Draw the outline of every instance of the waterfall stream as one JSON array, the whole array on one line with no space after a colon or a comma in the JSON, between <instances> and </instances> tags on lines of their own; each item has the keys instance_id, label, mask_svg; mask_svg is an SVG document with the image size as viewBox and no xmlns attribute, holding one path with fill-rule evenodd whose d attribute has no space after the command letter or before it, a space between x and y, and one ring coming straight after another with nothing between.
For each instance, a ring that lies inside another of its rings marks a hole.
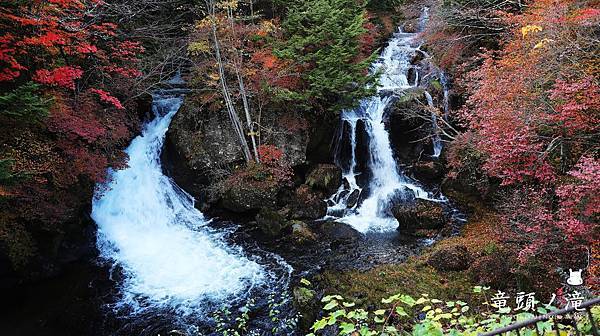
<instances>
[{"instance_id":1,"label":"waterfall stream","mask_svg":"<svg viewBox=\"0 0 600 336\"><path fill-rule=\"evenodd\" d=\"M437 118L434 105L432 95L427 91L423 91L427 101L428 106L431 110L431 121L433 134L431 135L432 139L433 153L433 157L437 158L440 156L442 149L442 141L439 133L439 129L437 123Z\"/></svg>"},{"instance_id":2,"label":"waterfall stream","mask_svg":"<svg viewBox=\"0 0 600 336\"><path fill-rule=\"evenodd\" d=\"M345 110L341 112L342 129L347 131L347 135L342 131L338 140L338 149L344 147L339 144L344 141L350 141L350 158L345 158L337 152L337 164L342 167L344 183L335 194L328 199L328 217L349 224L359 231L364 232L374 231L379 232L395 230L399 223L389 214L392 201L416 198L439 201L421 187L418 182L410 179L399 169L393 154L388 131L385 127L384 120L386 111L403 91L419 86L418 70L416 71L414 83L409 83L409 72L412 67L410 61L415 52L420 52L417 33L407 33L400 31L394 34L380 57L371 67L372 73L380 73L380 80L376 96L363 99L355 109ZM358 122L364 123L364 130L369 142L367 163L369 176L367 181L361 188L356 178L365 178L360 175L366 173L357 170L357 142ZM437 124L436 115L432 111L432 132L433 156L437 158L441 154L442 145ZM425 7L419 22L419 30L423 30L428 18L428 9ZM425 92L429 107L433 107L433 100L429 93Z\"/></svg>"},{"instance_id":3,"label":"waterfall stream","mask_svg":"<svg viewBox=\"0 0 600 336\"><path fill-rule=\"evenodd\" d=\"M272 276L261 264L244 254L240 247L233 246L225 241L226 232L214 230L208 226L210 222L194 206L194 199L162 172L160 154L167 129L173 117L183 102L183 96L155 95L153 105L154 119L146 123L140 136L133 140L127 150L129 157L128 168L109 172L108 182L100 188L93 202L92 217L98 225L97 244L101 258L109 262L121 272L121 297L119 305L136 313L159 309L175 311L178 316L194 315L198 319L204 312L202 307L218 308L208 302L222 302L227 299L241 296L252 289L269 281Z\"/></svg>"}]
</instances>

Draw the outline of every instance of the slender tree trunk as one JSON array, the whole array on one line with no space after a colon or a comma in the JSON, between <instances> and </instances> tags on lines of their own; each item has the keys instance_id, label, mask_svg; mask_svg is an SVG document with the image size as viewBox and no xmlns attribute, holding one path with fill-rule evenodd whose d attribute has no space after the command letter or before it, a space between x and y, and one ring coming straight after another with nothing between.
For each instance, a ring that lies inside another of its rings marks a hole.
<instances>
[{"instance_id":1,"label":"slender tree trunk","mask_svg":"<svg viewBox=\"0 0 600 336\"><path fill-rule=\"evenodd\" d=\"M247 126L251 140L254 154L254 158L256 162L260 162L258 151L254 126L251 115L251 111L245 86L244 81L242 74L243 62L243 51L236 49L235 54L234 66L241 96L243 104ZM227 11L231 29L234 36L234 40L237 40L237 36L234 24L234 19L233 15L232 8L228 8Z\"/></svg>"},{"instance_id":2,"label":"slender tree trunk","mask_svg":"<svg viewBox=\"0 0 600 336\"><path fill-rule=\"evenodd\" d=\"M217 62L222 92L226 105L229 117L240 142L242 151L245 159L248 163L252 160L252 156L250 152L248 144L246 140L241 122L238 115L227 84L223 62L221 54L219 40L217 35L216 20L214 0L205 0L206 6L210 16L211 20L212 36L215 49L215 55Z\"/></svg>"}]
</instances>

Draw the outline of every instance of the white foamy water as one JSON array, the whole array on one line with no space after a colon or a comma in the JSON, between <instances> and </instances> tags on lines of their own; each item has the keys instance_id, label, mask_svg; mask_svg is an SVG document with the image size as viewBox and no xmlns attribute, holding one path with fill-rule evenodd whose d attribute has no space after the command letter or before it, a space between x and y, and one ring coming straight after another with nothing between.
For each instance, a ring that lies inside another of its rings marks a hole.
<instances>
[{"instance_id":1,"label":"white foamy water","mask_svg":"<svg viewBox=\"0 0 600 336\"><path fill-rule=\"evenodd\" d=\"M347 125L350 133L348 139L351 145L350 164L343 172L343 177L347 182L329 200L328 216L350 225L361 232L377 231L381 232L395 230L398 226L397 220L391 216L389 207L393 199L400 199L413 197L438 201L414 181L407 178L400 170L394 158L388 131L385 129L384 118L385 110L394 102L394 95L418 85L418 77L413 84L408 81L411 57L418 50L416 34L400 32L394 34L381 56L372 66L372 71L381 73L377 95L362 100L356 109L342 111L341 119ZM360 119L364 122L366 134L369 142L369 152L367 164L371 174L366 191L357 184L356 142L357 123ZM361 196L362 201L352 207L347 205L354 190L369 193ZM434 142L434 151L436 155L441 148L441 142L436 132ZM421 19L421 26L425 24L427 17L426 9Z\"/></svg>"},{"instance_id":2,"label":"white foamy water","mask_svg":"<svg viewBox=\"0 0 600 336\"><path fill-rule=\"evenodd\" d=\"M122 304L138 311L150 308L164 308L175 309L184 314L197 313L207 301L220 301L243 293L265 281L265 272L260 265L244 256L240 248L231 247L225 243L223 235L207 227L208 222L200 211L194 208L194 199L161 172L160 154L165 135L172 118L182 104L182 97L154 97L153 110L155 118L144 126L142 134L133 140L127 150L129 157L128 168L111 172L106 191L94 198L92 216L98 227L97 244L102 258L122 268L124 275L122 286Z\"/></svg>"},{"instance_id":3,"label":"white foamy water","mask_svg":"<svg viewBox=\"0 0 600 336\"><path fill-rule=\"evenodd\" d=\"M441 154L442 149L443 147L437 122L437 117L435 113L433 99L431 95L428 91L424 91L424 94L428 103L428 106L431 110L431 120L433 135L432 133L432 137L433 155L431 156L438 158Z\"/></svg>"}]
</instances>

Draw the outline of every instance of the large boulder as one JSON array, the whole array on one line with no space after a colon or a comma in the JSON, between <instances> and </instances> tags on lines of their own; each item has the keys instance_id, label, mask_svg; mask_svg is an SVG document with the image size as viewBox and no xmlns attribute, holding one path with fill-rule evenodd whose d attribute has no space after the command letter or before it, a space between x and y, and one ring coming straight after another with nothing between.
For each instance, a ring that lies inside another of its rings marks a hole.
<instances>
[{"instance_id":1,"label":"large boulder","mask_svg":"<svg viewBox=\"0 0 600 336\"><path fill-rule=\"evenodd\" d=\"M420 161L413 164L411 171L417 180L424 182L432 182L439 181L443 177L444 173L443 165L441 163L434 161Z\"/></svg>"},{"instance_id":2,"label":"large boulder","mask_svg":"<svg viewBox=\"0 0 600 336\"><path fill-rule=\"evenodd\" d=\"M358 203L361 193L362 192L358 189L355 189L349 194L347 200L346 199L346 204L347 208L352 208Z\"/></svg>"},{"instance_id":3,"label":"large boulder","mask_svg":"<svg viewBox=\"0 0 600 336\"><path fill-rule=\"evenodd\" d=\"M227 188L221 199L221 206L225 209L237 213L242 213L252 211L257 211L264 208L275 208L277 204L277 188L259 188L246 184L236 184Z\"/></svg>"},{"instance_id":4,"label":"large boulder","mask_svg":"<svg viewBox=\"0 0 600 336\"><path fill-rule=\"evenodd\" d=\"M289 205L291 219L318 219L324 217L327 212L327 206L324 195L322 193L312 190L309 186L304 184L298 187L295 191L290 204Z\"/></svg>"},{"instance_id":5,"label":"large boulder","mask_svg":"<svg viewBox=\"0 0 600 336\"><path fill-rule=\"evenodd\" d=\"M306 180L306 184L313 188L323 191L330 194L334 193L338 189L341 184L342 178L342 172L340 168L335 165L331 164L319 164L311 170L307 176Z\"/></svg>"},{"instance_id":6,"label":"large boulder","mask_svg":"<svg viewBox=\"0 0 600 336\"><path fill-rule=\"evenodd\" d=\"M399 224L398 230L402 231L413 232L419 229L438 229L444 226L447 219L446 212L442 204L438 202L429 201L420 199L417 199L413 202L404 202L393 206L392 211L393 216L398 220Z\"/></svg>"},{"instance_id":7,"label":"large boulder","mask_svg":"<svg viewBox=\"0 0 600 336\"><path fill-rule=\"evenodd\" d=\"M407 164L419 161L423 154L433 154L433 151L428 141L424 140L428 138L431 133L430 125L427 121L417 115L423 115L427 103L424 97L424 90L420 88L415 88L404 91L398 99L386 112L386 117L384 121L390 135L390 141L396 157L402 162Z\"/></svg>"},{"instance_id":8,"label":"large boulder","mask_svg":"<svg viewBox=\"0 0 600 336\"><path fill-rule=\"evenodd\" d=\"M192 99L187 99L173 119L166 136L163 158L164 167L168 172L183 189L195 196L205 200L204 193L207 186L211 186L230 175L235 168L245 163L239 140L225 111L207 111ZM282 151L284 160L291 166L296 166L305 164L308 140L308 122L300 116L294 116L281 112L269 110L264 110L261 119L261 143L273 145Z\"/></svg>"},{"instance_id":9,"label":"large boulder","mask_svg":"<svg viewBox=\"0 0 600 336\"><path fill-rule=\"evenodd\" d=\"M465 246L461 245L454 245L452 246L442 247L435 251L429 258L427 263L438 271L460 271L468 269L472 259L471 255Z\"/></svg>"},{"instance_id":10,"label":"large boulder","mask_svg":"<svg viewBox=\"0 0 600 336\"><path fill-rule=\"evenodd\" d=\"M356 242L362 238L362 234L347 224L333 221L321 223L320 228L321 231L328 240L331 241L333 245L351 244Z\"/></svg>"},{"instance_id":11,"label":"large boulder","mask_svg":"<svg viewBox=\"0 0 600 336\"><path fill-rule=\"evenodd\" d=\"M469 270L470 279L475 283L490 286L495 289L505 289L509 287L511 283L515 281L515 276L511 272L511 268L518 263L514 255L501 250L494 249L491 253L476 258L471 264ZM492 247L496 245L488 245Z\"/></svg>"},{"instance_id":12,"label":"large boulder","mask_svg":"<svg viewBox=\"0 0 600 336\"><path fill-rule=\"evenodd\" d=\"M294 220L290 222L292 229L292 238L296 243L301 244L307 244L316 242L319 239L307 224L301 221Z\"/></svg>"},{"instance_id":13,"label":"large boulder","mask_svg":"<svg viewBox=\"0 0 600 336\"><path fill-rule=\"evenodd\" d=\"M295 115L281 111L265 110L262 114L260 123L263 127L260 133L261 139L261 143L273 145L282 151L284 160L292 167L304 164L307 159L307 148L309 141L308 129L310 129L308 121L301 115Z\"/></svg>"},{"instance_id":14,"label":"large boulder","mask_svg":"<svg viewBox=\"0 0 600 336\"><path fill-rule=\"evenodd\" d=\"M224 111L209 112L204 110L194 101L186 100L171 122L166 137L163 155L163 166L181 187L195 196L201 195L204 188L227 176L234 167L244 163L244 159L240 144L228 118Z\"/></svg>"}]
</instances>

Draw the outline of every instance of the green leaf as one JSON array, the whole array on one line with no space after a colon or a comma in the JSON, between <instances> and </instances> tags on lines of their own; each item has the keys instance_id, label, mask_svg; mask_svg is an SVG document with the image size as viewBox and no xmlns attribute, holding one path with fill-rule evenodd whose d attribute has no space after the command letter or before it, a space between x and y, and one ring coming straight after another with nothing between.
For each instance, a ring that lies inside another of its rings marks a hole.
<instances>
[{"instance_id":1,"label":"green leaf","mask_svg":"<svg viewBox=\"0 0 600 336\"><path fill-rule=\"evenodd\" d=\"M398 300L399 296L398 294L396 295L394 295L387 298L384 298L380 301L383 303L388 304L393 302L397 300Z\"/></svg>"},{"instance_id":2,"label":"green leaf","mask_svg":"<svg viewBox=\"0 0 600 336\"><path fill-rule=\"evenodd\" d=\"M431 299L431 303L435 304L440 303L444 302L438 299Z\"/></svg>"},{"instance_id":3,"label":"green leaf","mask_svg":"<svg viewBox=\"0 0 600 336\"><path fill-rule=\"evenodd\" d=\"M339 327L340 329L340 334L342 335L346 335L351 333L355 331L356 329L355 325L351 323L343 322L341 322Z\"/></svg>"},{"instance_id":4,"label":"green leaf","mask_svg":"<svg viewBox=\"0 0 600 336\"><path fill-rule=\"evenodd\" d=\"M400 316L409 316L404 309L405 308L403 308L399 306L398 305L395 309L396 314L398 314Z\"/></svg>"},{"instance_id":5,"label":"green leaf","mask_svg":"<svg viewBox=\"0 0 600 336\"><path fill-rule=\"evenodd\" d=\"M333 299L340 300L340 302L344 298L339 295L328 295L324 297L323 297L321 301L322 302L328 302L332 300Z\"/></svg>"},{"instance_id":6,"label":"green leaf","mask_svg":"<svg viewBox=\"0 0 600 336\"><path fill-rule=\"evenodd\" d=\"M337 301L335 300L333 300L326 304L323 308L325 310L330 310L338 306L339 305Z\"/></svg>"},{"instance_id":7,"label":"green leaf","mask_svg":"<svg viewBox=\"0 0 600 336\"><path fill-rule=\"evenodd\" d=\"M346 310L344 309L340 309L338 310L337 310L332 313L331 312L331 316L336 318L341 316L345 316L346 314Z\"/></svg>"},{"instance_id":8,"label":"green leaf","mask_svg":"<svg viewBox=\"0 0 600 336\"><path fill-rule=\"evenodd\" d=\"M352 307L356 305L354 302L342 302L342 305L345 307Z\"/></svg>"},{"instance_id":9,"label":"green leaf","mask_svg":"<svg viewBox=\"0 0 600 336\"><path fill-rule=\"evenodd\" d=\"M312 285L310 281L304 278L303 277L300 281L300 283L306 286L310 286Z\"/></svg>"},{"instance_id":10,"label":"green leaf","mask_svg":"<svg viewBox=\"0 0 600 336\"><path fill-rule=\"evenodd\" d=\"M418 301L414 302L417 304L422 304L429 301L430 300L422 297L416 300Z\"/></svg>"},{"instance_id":11,"label":"green leaf","mask_svg":"<svg viewBox=\"0 0 600 336\"><path fill-rule=\"evenodd\" d=\"M317 331L322 329L327 325L328 319L321 319L317 321L316 321L311 328L312 330Z\"/></svg>"},{"instance_id":12,"label":"green leaf","mask_svg":"<svg viewBox=\"0 0 600 336\"><path fill-rule=\"evenodd\" d=\"M425 312L426 311L430 310L432 307L429 305L427 305L423 307L421 311Z\"/></svg>"},{"instance_id":13,"label":"green leaf","mask_svg":"<svg viewBox=\"0 0 600 336\"><path fill-rule=\"evenodd\" d=\"M373 312L375 313L373 314L378 315L384 315L386 311L385 309L380 309Z\"/></svg>"},{"instance_id":14,"label":"green leaf","mask_svg":"<svg viewBox=\"0 0 600 336\"><path fill-rule=\"evenodd\" d=\"M400 302L406 304L411 307L415 305L416 303L415 299L408 295L401 295L400 298Z\"/></svg>"}]
</instances>

